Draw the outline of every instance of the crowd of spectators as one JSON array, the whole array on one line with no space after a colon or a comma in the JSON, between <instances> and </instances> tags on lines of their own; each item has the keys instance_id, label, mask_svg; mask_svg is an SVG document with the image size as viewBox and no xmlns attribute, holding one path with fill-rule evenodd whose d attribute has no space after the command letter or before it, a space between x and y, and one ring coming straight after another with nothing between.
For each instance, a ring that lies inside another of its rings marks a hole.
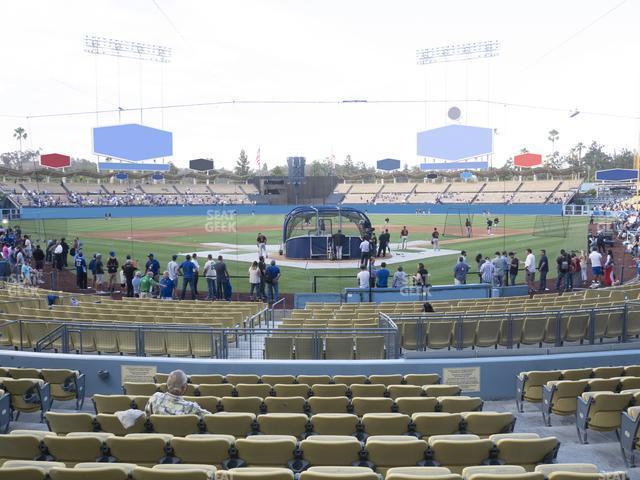
<instances>
[{"instance_id":1,"label":"crowd of spectators","mask_svg":"<svg viewBox=\"0 0 640 480\"><path fill-rule=\"evenodd\" d=\"M20 194L10 194L9 197L21 206L46 207L68 207L79 206L83 207L98 206L130 206L201 205L255 204L245 195L191 194L149 194L138 191L129 193L101 194L91 194L71 192L65 195L38 194L31 192L24 192Z\"/></svg>"}]
</instances>

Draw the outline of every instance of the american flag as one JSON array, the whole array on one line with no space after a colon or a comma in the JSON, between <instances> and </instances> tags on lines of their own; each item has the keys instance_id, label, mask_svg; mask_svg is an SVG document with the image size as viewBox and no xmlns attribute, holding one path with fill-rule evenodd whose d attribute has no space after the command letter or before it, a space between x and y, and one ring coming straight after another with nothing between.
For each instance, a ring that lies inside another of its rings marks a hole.
<instances>
[{"instance_id":1,"label":"american flag","mask_svg":"<svg viewBox=\"0 0 640 480\"><path fill-rule=\"evenodd\" d=\"M260 146L257 151L256 157L256 161L257 169L259 170L261 167Z\"/></svg>"}]
</instances>

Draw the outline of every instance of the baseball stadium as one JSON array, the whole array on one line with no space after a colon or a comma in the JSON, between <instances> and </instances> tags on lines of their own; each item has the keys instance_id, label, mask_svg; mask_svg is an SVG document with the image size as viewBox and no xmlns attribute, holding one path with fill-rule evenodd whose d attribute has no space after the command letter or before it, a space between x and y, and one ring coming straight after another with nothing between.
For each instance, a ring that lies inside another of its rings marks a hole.
<instances>
[{"instance_id":1,"label":"baseball stadium","mask_svg":"<svg viewBox=\"0 0 640 480\"><path fill-rule=\"evenodd\" d=\"M94 7L29 1L6 8L10 26L2 35L25 45L22 58L6 57L0 96L8 109L0 115L0 180L0 480L392 480L637 480L635 450L640 448L640 165L637 109L625 102L637 93L637 81L596 73L583 86L567 80L585 59L606 65L627 47L636 5L631 2L570 2L557 7L557 29L546 22L551 2L526 7L528 21L549 36L541 46L506 25L528 25L502 0L487 1L488 12L465 0L456 6L438 2L307 2L241 0L237 5L159 0L130 4L110 0ZM459 25L486 38L477 21L496 22L496 40L466 42L467 36L448 28L461 7L467 15ZM419 40L433 46L418 49L409 69L401 51ZM340 41L319 38L335 20ZM344 79L323 75L328 67L344 67ZM606 38L608 53L591 46L593 38ZM17 95L17 83L32 86L33 96ZM554 68L563 78L548 82L544 70ZM230 100L211 99L212 83ZM33 30L18 29L26 17L33 19ZM376 49L375 56L360 49L363 40ZM357 25L358 32L342 33L345 25ZM206 29L206 19L215 19L216 31ZM439 34L425 38L424 24ZM261 82L246 74L255 66ZM218 65L200 49L216 54Z\"/></svg>"}]
</instances>

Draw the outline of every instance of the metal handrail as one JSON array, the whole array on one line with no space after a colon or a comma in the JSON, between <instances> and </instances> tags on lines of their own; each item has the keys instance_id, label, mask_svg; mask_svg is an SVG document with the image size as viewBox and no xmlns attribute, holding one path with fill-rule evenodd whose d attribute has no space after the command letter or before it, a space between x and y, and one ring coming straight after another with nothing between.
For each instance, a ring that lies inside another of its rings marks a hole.
<instances>
[{"instance_id":1,"label":"metal handrail","mask_svg":"<svg viewBox=\"0 0 640 480\"><path fill-rule=\"evenodd\" d=\"M55 341L62 338L62 349L63 353L68 353L68 336L66 330L68 325L64 324L61 324L36 342L35 351L40 352L52 346Z\"/></svg>"}]
</instances>

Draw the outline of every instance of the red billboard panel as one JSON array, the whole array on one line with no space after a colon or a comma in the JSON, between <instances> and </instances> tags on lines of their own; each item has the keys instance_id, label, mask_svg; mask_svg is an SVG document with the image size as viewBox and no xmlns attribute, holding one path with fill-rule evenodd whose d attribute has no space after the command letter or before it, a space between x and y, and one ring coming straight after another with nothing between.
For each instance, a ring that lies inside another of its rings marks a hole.
<instances>
[{"instance_id":1,"label":"red billboard panel","mask_svg":"<svg viewBox=\"0 0 640 480\"><path fill-rule=\"evenodd\" d=\"M518 167L533 167L538 166L542 164L542 157L540 154L528 153L517 155L514 158L514 165Z\"/></svg>"},{"instance_id":2,"label":"red billboard panel","mask_svg":"<svg viewBox=\"0 0 640 480\"><path fill-rule=\"evenodd\" d=\"M40 160L41 165L52 168L62 168L70 166L70 156L54 153L52 154L47 154L41 155Z\"/></svg>"}]
</instances>

